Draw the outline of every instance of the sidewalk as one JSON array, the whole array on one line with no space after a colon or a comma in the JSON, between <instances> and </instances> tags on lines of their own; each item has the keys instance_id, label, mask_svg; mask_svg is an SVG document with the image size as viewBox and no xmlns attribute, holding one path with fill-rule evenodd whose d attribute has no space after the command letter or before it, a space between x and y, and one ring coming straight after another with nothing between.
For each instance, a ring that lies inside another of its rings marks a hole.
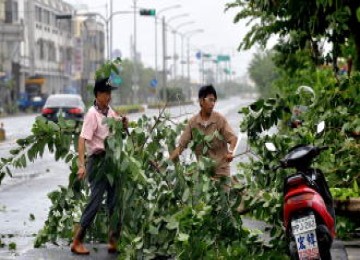
<instances>
[{"instance_id":1,"label":"sidewalk","mask_svg":"<svg viewBox=\"0 0 360 260\"><path fill-rule=\"evenodd\" d=\"M348 259L349 260L359 260L360 258L360 239L356 239L358 240L346 241L343 242L343 243L345 247L347 253ZM334 257L333 259L335 259Z\"/></svg>"}]
</instances>

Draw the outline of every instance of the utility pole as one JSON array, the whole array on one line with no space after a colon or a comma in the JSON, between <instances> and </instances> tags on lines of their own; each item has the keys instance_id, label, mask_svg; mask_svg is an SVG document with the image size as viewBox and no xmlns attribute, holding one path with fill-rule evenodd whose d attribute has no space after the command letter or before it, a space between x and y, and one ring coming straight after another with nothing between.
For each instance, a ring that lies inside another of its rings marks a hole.
<instances>
[{"instance_id":1,"label":"utility pole","mask_svg":"<svg viewBox=\"0 0 360 260\"><path fill-rule=\"evenodd\" d=\"M163 87L164 101L167 102L167 55L166 36L166 28L165 17L162 17L162 22L163 44L163 82Z\"/></svg>"},{"instance_id":2,"label":"utility pole","mask_svg":"<svg viewBox=\"0 0 360 260\"><path fill-rule=\"evenodd\" d=\"M27 16L29 19L28 23L29 27L29 55L30 67L29 72L30 76L34 76L35 72L35 46L36 48L35 39L35 35L34 31L35 23L35 12L34 7L33 0L29 0L28 3L28 9L29 11Z\"/></svg>"},{"instance_id":3,"label":"utility pole","mask_svg":"<svg viewBox=\"0 0 360 260\"><path fill-rule=\"evenodd\" d=\"M158 81L158 44L158 35L157 30L158 18L160 18L160 14L166 11L173 9L179 8L182 6L178 4L174 5L172 5L160 10L160 11L156 13L155 18L155 79ZM157 87L157 95L159 95L159 92Z\"/></svg>"},{"instance_id":4,"label":"utility pole","mask_svg":"<svg viewBox=\"0 0 360 260\"><path fill-rule=\"evenodd\" d=\"M109 53L109 59L112 59L113 42L113 21L112 17L113 11L113 0L110 0L110 13L109 17L110 23L110 36Z\"/></svg>"},{"instance_id":5,"label":"utility pole","mask_svg":"<svg viewBox=\"0 0 360 260\"><path fill-rule=\"evenodd\" d=\"M134 70L132 79L133 83L132 88L134 95L134 101L136 100L137 102L137 93L139 86L138 87L139 78L137 64L137 18L137 0L133 0L134 6L134 37L134 47L133 45L134 53Z\"/></svg>"}]
</instances>

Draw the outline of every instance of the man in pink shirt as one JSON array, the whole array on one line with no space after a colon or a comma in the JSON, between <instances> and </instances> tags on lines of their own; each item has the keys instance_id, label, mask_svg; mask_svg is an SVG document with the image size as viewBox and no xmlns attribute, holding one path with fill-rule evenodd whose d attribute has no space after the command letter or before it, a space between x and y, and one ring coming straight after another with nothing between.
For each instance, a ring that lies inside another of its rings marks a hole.
<instances>
[{"instance_id":1,"label":"man in pink shirt","mask_svg":"<svg viewBox=\"0 0 360 260\"><path fill-rule=\"evenodd\" d=\"M110 217L115 209L116 195L116 189L115 185L111 185L106 177L106 167L108 166L105 162L105 140L109 133L109 129L107 125L103 123L103 119L107 117L120 118L112 109L109 105L111 98L111 90L115 89L111 84L109 78L95 81L94 92L95 98L94 105L90 108L85 116L79 140L78 149L78 178L83 179L87 177L90 184L90 198L83 212L80 222L80 226L75 235L71 247L71 251L79 255L90 254L83 244L83 240L85 236L86 229L90 226L101 204L105 191L107 194L107 198L106 202L109 210ZM116 253L116 242L118 238L120 230L120 224L115 227L110 227L109 238L108 253ZM127 117L121 117L125 129L128 123ZM87 151L87 159L85 167L85 147Z\"/></svg>"}]
</instances>

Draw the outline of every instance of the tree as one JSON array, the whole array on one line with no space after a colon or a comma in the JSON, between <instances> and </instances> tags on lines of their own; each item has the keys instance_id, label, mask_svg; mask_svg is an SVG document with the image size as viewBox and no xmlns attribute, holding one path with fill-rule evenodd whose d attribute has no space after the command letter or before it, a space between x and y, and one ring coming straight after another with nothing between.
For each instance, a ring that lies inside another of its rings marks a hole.
<instances>
[{"instance_id":1,"label":"tree","mask_svg":"<svg viewBox=\"0 0 360 260\"><path fill-rule=\"evenodd\" d=\"M272 59L273 59L274 53L270 51L267 51L263 53L259 52L255 54L250 64L248 69L251 79L254 81L259 92L263 96L268 96L271 91L271 86L274 81L278 76L277 69Z\"/></svg>"},{"instance_id":2,"label":"tree","mask_svg":"<svg viewBox=\"0 0 360 260\"><path fill-rule=\"evenodd\" d=\"M324 39L333 44L332 56L335 68L336 66L336 59L340 53L340 45L350 40L354 42L356 51L355 64L356 69L360 70L360 32L358 29L360 25L359 19L360 13L360 2L356 0L291 0L287 1L271 0L239 0L227 4L226 9L240 7L241 11L235 16L234 23L244 19L251 19L247 24L252 24L251 30L247 33L239 47L241 49L250 49L256 42L265 47L271 35L278 35L280 40L288 44L304 49L308 43L314 57L321 56L319 42Z\"/></svg>"},{"instance_id":3,"label":"tree","mask_svg":"<svg viewBox=\"0 0 360 260\"><path fill-rule=\"evenodd\" d=\"M128 59L124 59L121 63L120 69L119 70L119 74L122 78L122 82L120 86L118 91L113 91L113 99L114 105L133 104L135 94L132 88L133 84L133 77L134 63ZM143 103L147 101L147 97L155 94L151 93L150 84L151 79L153 79L155 74L154 70L150 68L145 68L142 63L138 63L137 66L139 78L139 88L137 94L138 101Z\"/></svg>"}]
</instances>

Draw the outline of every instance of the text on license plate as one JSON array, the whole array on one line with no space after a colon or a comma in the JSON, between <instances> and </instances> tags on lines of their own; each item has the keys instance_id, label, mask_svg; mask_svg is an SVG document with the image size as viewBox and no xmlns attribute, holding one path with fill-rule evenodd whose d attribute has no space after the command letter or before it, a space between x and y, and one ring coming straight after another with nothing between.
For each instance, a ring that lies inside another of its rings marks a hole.
<instances>
[{"instance_id":1,"label":"text on license plate","mask_svg":"<svg viewBox=\"0 0 360 260\"><path fill-rule=\"evenodd\" d=\"M293 234L295 235L303 233L317 229L316 228L316 223L314 215L311 215L297 219L291 221L291 225Z\"/></svg>"},{"instance_id":2,"label":"text on license plate","mask_svg":"<svg viewBox=\"0 0 360 260\"><path fill-rule=\"evenodd\" d=\"M316 259L320 259L319 251L316 234L315 230L303 233L294 236L296 242L298 254L300 260Z\"/></svg>"}]
</instances>

